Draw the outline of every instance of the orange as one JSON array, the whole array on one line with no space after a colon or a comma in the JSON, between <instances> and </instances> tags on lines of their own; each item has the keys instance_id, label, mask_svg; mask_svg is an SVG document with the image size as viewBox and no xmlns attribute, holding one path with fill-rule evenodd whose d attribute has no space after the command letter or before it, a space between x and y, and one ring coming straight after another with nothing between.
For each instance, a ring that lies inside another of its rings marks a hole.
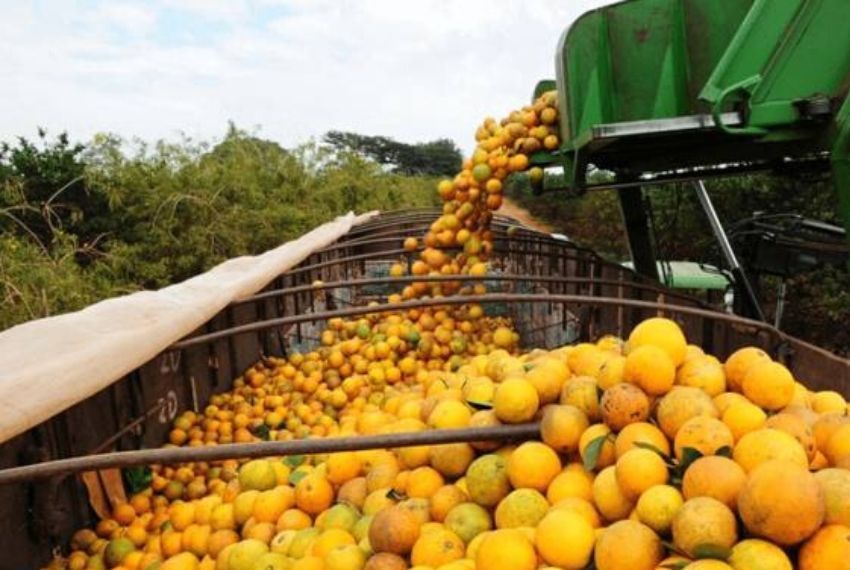
<instances>
[{"instance_id":1,"label":"orange","mask_svg":"<svg viewBox=\"0 0 850 570\"><path fill-rule=\"evenodd\" d=\"M689 465L685 473L682 483L682 493L686 499L704 496L713 498L723 503L731 509L737 508L738 497L747 479L746 473L740 465L727 457L717 456L706 456L698 459Z\"/></svg>"},{"instance_id":2,"label":"orange","mask_svg":"<svg viewBox=\"0 0 850 570\"><path fill-rule=\"evenodd\" d=\"M181 531L185 529L194 522L195 514L195 504L191 502L176 501L169 506L169 519L174 530Z\"/></svg>"},{"instance_id":3,"label":"orange","mask_svg":"<svg viewBox=\"0 0 850 570\"><path fill-rule=\"evenodd\" d=\"M369 529L369 541L372 548L375 552L388 552L401 555L408 554L419 537L420 531L420 521L412 511L398 506L392 506L382 510L375 515Z\"/></svg>"},{"instance_id":4,"label":"orange","mask_svg":"<svg viewBox=\"0 0 850 570\"><path fill-rule=\"evenodd\" d=\"M765 422L765 427L776 429L783 431L796 439L801 444L810 462L814 459L817 452L816 441L812 430L805 420L799 416L789 413L782 412L772 416Z\"/></svg>"},{"instance_id":5,"label":"orange","mask_svg":"<svg viewBox=\"0 0 850 570\"><path fill-rule=\"evenodd\" d=\"M841 426L850 424L850 417L845 413L840 413L832 412L821 415L815 422L812 427L816 442L817 448L822 452L826 449L830 438Z\"/></svg>"},{"instance_id":6,"label":"orange","mask_svg":"<svg viewBox=\"0 0 850 570\"><path fill-rule=\"evenodd\" d=\"M850 527L850 470L835 468L830 468L817 471L814 475L824 495L825 513L825 524L841 524Z\"/></svg>"},{"instance_id":7,"label":"orange","mask_svg":"<svg viewBox=\"0 0 850 570\"><path fill-rule=\"evenodd\" d=\"M585 414L590 422L600 421L601 413L599 406L599 389L604 387L594 377L572 377L563 386L561 390L559 402L561 404L574 406Z\"/></svg>"},{"instance_id":8,"label":"orange","mask_svg":"<svg viewBox=\"0 0 850 570\"><path fill-rule=\"evenodd\" d=\"M439 522L443 522L451 509L456 506L468 500L467 494L457 486L453 484L449 484L443 486L434 493L430 498L430 513L432 520Z\"/></svg>"},{"instance_id":9,"label":"orange","mask_svg":"<svg viewBox=\"0 0 850 570\"><path fill-rule=\"evenodd\" d=\"M774 429L764 428L746 434L735 446L733 453L733 458L748 474L759 465L767 461L781 459L790 462L807 469L809 464L805 451L798 441L785 432Z\"/></svg>"},{"instance_id":10,"label":"orange","mask_svg":"<svg viewBox=\"0 0 850 570\"><path fill-rule=\"evenodd\" d=\"M666 351L654 344L645 344L630 350L626 358L623 374L624 380L638 386L647 394L654 396L666 394L673 386L676 376L676 366Z\"/></svg>"},{"instance_id":11,"label":"orange","mask_svg":"<svg viewBox=\"0 0 850 570\"><path fill-rule=\"evenodd\" d=\"M675 368L684 362L687 349L687 343L684 335L679 325L670 319L655 317L643 321L634 328L628 337L627 344L629 353L643 346L653 346L663 350L667 355Z\"/></svg>"},{"instance_id":12,"label":"orange","mask_svg":"<svg viewBox=\"0 0 850 570\"><path fill-rule=\"evenodd\" d=\"M732 548L731 554L727 561L735 569L747 570L752 569L775 570L794 570L788 557L782 549L772 543L758 539L747 539L739 542Z\"/></svg>"},{"instance_id":13,"label":"orange","mask_svg":"<svg viewBox=\"0 0 850 570\"><path fill-rule=\"evenodd\" d=\"M748 401L737 401L730 404L723 414L722 419L723 423L727 425L732 433L735 441L739 441L743 436L750 432L760 429L764 426L767 419L767 414L758 406Z\"/></svg>"},{"instance_id":14,"label":"orange","mask_svg":"<svg viewBox=\"0 0 850 570\"><path fill-rule=\"evenodd\" d=\"M511 491L511 487L507 462L500 455L488 454L477 458L470 466L466 475L466 483L469 496L474 502L484 506L494 506Z\"/></svg>"},{"instance_id":15,"label":"orange","mask_svg":"<svg viewBox=\"0 0 850 570\"><path fill-rule=\"evenodd\" d=\"M349 533L341 529L333 528L324 531L316 538L312 545L311 552L312 556L325 557L332 550L337 547L351 544L355 544L355 538Z\"/></svg>"},{"instance_id":16,"label":"orange","mask_svg":"<svg viewBox=\"0 0 850 570\"><path fill-rule=\"evenodd\" d=\"M415 498L430 498L438 489L444 485L444 481L442 475L437 471L430 467L420 467L411 471L407 487L407 496Z\"/></svg>"},{"instance_id":17,"label":"orange","mask_svg":"<svg viewBox=\"0 0 850 570\"><path fill-rule=\"evenodd\" d=\"M677 433L674 442L674 449L676 457L681 461L685 448L693 448L703 456L715 454L724 449L731 450L734 444L734 438L728 427L719 420L706 416L696 416L684 423Z\"/></svg>"},{"instance_id":18,"label":"orange","mask_svg":"<svg viewBox=\"0 0 850 570\"><path fill-rule=\"evenodd\" d=\"M834 412L844 413L847 409L847 403L843 396L839 393L834 391L821 391L814 394L811 401L812 408L819 414Z\"/></svg>"},{"instance_id":19,"label":"orange","mask_svg":"<svg viewBox=\"0 0 850 570\"><path fill-rule=\"evenodd\" d=\"M476 503L466 502L458 505L451 509L444 520L444 526L459 536L465 543L469 544L480 535L489 531L492 527L492 521L489 512L484 508Z\"/></svg>"},{"instance_id":20,"label":"orange","mask_svg":"<svg viewBox=\"0 0 850 570\"><path fill-rule=\"evenodd\" d=\"M723 366L715 357L704 355L687 359L680 367L676 373L676 384L698 388L702 390L713 398L726 390L726 377Z\"/></svg>"},{"instance_id":21,"label":"orange","mask_svg":"<svg viewBox=\"0 0 850 570\"><path fill-rule=\"evenodd\" d=\"M276 530L280 531L287 530L298 530L312 526L312 520L308 514L298 509L288 509L280 516L276 524Z\"/></svg>"},{"instance_id":22,"label":"orange","mask_svg":"<svg viewBox=\"0 0 850 570\"><path fill-rule=\"evenodd\" d=\"M767 353L756 347L745 347L736 351L728 357L724 364L728 388L730 391L741 392L745 375L754 364L764 360L769 362L770 358Z\"/></svg>"},{"instance_id":23,"label":"orange","mask_svg":"<svg viewBox=\"0 0 850 570\"><path fill-rule=\"evenodd\" d=\"M211 557L216 558L220 552L229 545L237 543L240 539L239 535L234 530L219 530L212 533L209 537L207 545L207 552Z\"/></svg>"},{"instance_id":24,"label":"orange","mask_svg":"<svg viewBox=\"0 0 850 570\"><path fill-rule=\"evenodd\" d=\"M648 527L642 523L630 520L624 520L611 525L600 534L596 543L594 558L595 565L598 570L655 570L664 555L664 548L658 536Z\"/></svg>"},{"instance_id":25,"label":"orange","mask_svg":"<svg viewBox=\"0 0 850 570\"><path fill-rule=\"evenodd\" d=\"M247 461L239 470L239 479L240 487L243 491L255 489L262 491L274 488L277 483L277 479L275 471L270 461L262 459Z\"/></svg>"},{"instance_id":26,"label":"orange","mask_svg":"<svg viewBox=\"0 0 850 570\"><path fill-rule=\"evenodd\" d=\"M643 492L637 502L634 513L639 521L651 528L660 535L665 535L669 533L674 517L685 501L682 495L676 488L669 485L655 485Z\"/></svg>"},{"instance_id":27,"label":"orange","mask_svg":"<svg viewBox=\"0 0 850 570\"><path fill-rule=\"evenodd\" d=\"M617 461L615 467L615 474L617 482L624 495L632 501L636 501L643 492L655 485L662 485L667 482L668 474L666 463L662 457L652 450L638 448L627 451Z\"/></svg>"},{"instance_id":28,"label":"orange","mask_svg":"<svg viewBox=\"0 0 850 570\"><path fill-rule=\"evenodd\" d=\"M261 492L257 497L253 506L253 516L257 522L265 522L276 523L285 510L292 506L294 502L294 492L292 488L288 486L280 486L272 490Z\"/></svg>"},{"instance_id":29,"label":"orange","mask_svg":"<svg viewBox=\"0 0 850 570\"><path fill-rule=\"evenodd\" d=\"M546 491L547 498L552 505L557 504L565 499L573 497L580 498L588 501L592 500L592 493L593 475L585 470L581 463L572 463L562 470L550 483Z\"/></svg>"},{"instance_id":30,"label":"orange","mask_svg":"<svg viewBox=\"0 0 850 570\"><path fill-rule=\"evenodd\" d=\"M136 519L136 510L130 503L120 503L115 506L112 516L114 520L123 526L129 526Z\"/></svg>"},{"instance_id":31,"label":"orange","mask_svg":"<svg viewBox=\"0 0 850 570\"><path fill-rule=\"evenodd\" d=\"M415 566L426 566L437 567L464 557L465 551L464 542L454 533L446 529L438 529L433 532L422 534L414 544L411 554L411 563Z\"/></svg>"},{"instance_id":32,"label":"orange","mask_svg":"<svg viewBox=\"0 0 850 570\"><path fill-rule=\"evenodd\" d=\"M493 409L499 421L512 424L530 421L538 411L540 401L538 393L532 384L525 379L513 377L505 380L496 387L493 403Z\"/></svg>"},{"instance_id":33,"label":"orange","mask_svg":"<svg viewBox=\"0 0 850 570\"><path fill-rule=\"evenodd\" d=\"M825 447L822 451L832 465L836 465L844 458L850 455L850 424L843 425L836 429L829 438Z\"/></svg>"},{"instance_id":34,"label":"orange","mask_svg":"<svg viewBox=\"0 0 850 570\"><path fill-rule=\"evenodd\" d=\"M628 517L634 506L634 502L625 495L617 482L615 467L610 466L599 472L595 478L593 484L593 501L600 514L607 520L612 522L620 520Z\"/></svg>"},{"instance_id":35,"label":"orange","mask_svg":"<svg viewBox=\"0 0 850 570\"><path fill-rule=\"evenodd\" d=\"M674 439L680 428L689 420L698 416L718 417L718 412L710 396L703 391L697 388L682 386L676 386L657 403L656 416L659 427L669 439Z\"/></svg>"},{"instance_id":36,"label":"orange","mask_svg":"<svg viewBox=\"0 0 850 570\"><path fill-rule=\"evenodd\" d=\"M839 525L829 525L822 528L801 547L799 555L799 570L845 569L850 558L850 527Z\"/></svg>"},{"instance_id":37,"label":"orange","mask_svg":"<svg viewBox=\"0 0 850 570\"><path fill-rule=\"evenodd\" d=\"M742 387L744 395L755 404L767 410L774 411L783 408L789 404L794 396L795 382L793 377L786 367L779 363L765 360L754 364L745 375Z\"/></svg>"},{"instance_id":38,"label":"orange","mask_svg":"<svg viewBox=\"0 0 850 570\"><path fill-rule=\"evenodd\" d=\"M650 401L646 394L637 386L627 383L621 383L613 386L605 391L600 402L602 417L605 424L615 431L619 431L631 423L644 421L649 417L650 409Z\"/></svg>"},{"instance_id":39,"label":"orange","mask_svg":"<svg viewBox=\"0 0 850 570\"><path fill-rule=\"evenodd\" d=\"M806 468L784 460L771 460L763 463L751 471L738 499L739 514L746 528L754 535L763 537L781 546L790 546L801 542L815 533L824 520L825 510L823 493L816 479Z\"/></svg>"},{"instance_id":40,"label":"orange","mask_svg":"<svg viewBox=\"0 0 850 570\"><path fill-rule=\"evenodd\" d=\"M495 520L497 528L535 527L546 514L550 505L542 494L534 489L522 488L513 491L500 501L495 511Z\"/></svg>"},{"instance_id":41,"label":"orange","mask_svg":"<svg viewBox=\"0 0 850 570\"><path fill-rule=\"evenodd\" d=\"M491 532L481 542L477 550L475 558L475 570L502 570L508 568L512 570L535 570L537 566L537 555L533 544L523 533L515 529L504 529Z\"/></svg>"},{"instance_id":42,"label":"orange","mask_svg":"<svg viewBox=\"0 0 850 570\"><path fill-rule=\"evenodd\" d=\"M551 510L565 510L577 513L583 517L590 523L593 528L601 528L601 519L598 512L592 503L588 500L581 499L576 497L569 497L560 501L551 507Z\"/></svg>"},{"instance_id":43,"label":"orange","mask_svg":"<svg viewBox=\"0 0 850 570\"><path fill-rule=\"evenodd\" d=\"M560 453L571 453L577 451L579 442L582 434L589 426L589 421L584 412L571 405L549 405L544 408L541 423L541 436L545 444Z\"/></svg>"},{"instance_id":44,"label":"orange","mask_svg":"<svg viewBox=\"0 0 850 570\"><path fill-rule=\"evenodd\" d=\"M167 559L159 566L160 570L193 570L198 569L199 561L195 555L187 552L183 552Z\"/></svg>"},{"instance_id":45,"label":"orange","mask_svg":"<svg viewBox=\"0 0 850 570\"><path fill-rule=\"evenodd\" d=\"M528 365L532 367L524 375L525 380L532 384L538 392L539 400L541 405L552 403L558 400L562 388L568 380L570 372L566 364L560 359L547 357Z\"/></svg>"},{"instance_id":46,"label":"orange","mask_svg":"<svg viewBox=\"0 0 850 570\"><path fill-rule=\"evenodd\" d=\"M596 538L593 526L583 517L577 513L560 509L552 511L542 519L536 529L535 538L535 544L539 554L547 564L568 570L578 570L586 567L592 556Z\"/></svg>"},{"instance_id":47,"label":"orange","mask_svg":"<svg viewBox=\"0 0 850 570\"><path fill-rule=\"evenodd\" d=\"M356 453L350 452L339 452L329 455L326 462L327 470L327 479L333 484L339 486L355 478L360 474L362 467L361 463Z\"/></svg>"},{"instance_id":48,"label":"orange","mask_svg":"<svg viewBox=\"0 0 850 570\"><path fill-rule=\"evenodd\" d=\"M326 478L316 473L310 473L301 479L297 484L295 488L295 503L299 509L310 515L316 515L330 507L334 497L334 493L333 488Z\"/></svg>"},{"instance_id":49,"label":"orange","mask_svg":"<svg viewBox=\"0 0 850 570\"><path fill-rule=\"evenodd\" d=\"M645 422L636 422L628 425L620 431L615 440L615 452L618 459L629 450L648 446L665 455L670 455L670 446L668 441L664 434L659 428L652 424Z\"/></svg>"},{"instance_id":50,"label":"orange","mask_svg":"<svg viewBox=\"0 0 850 570\"><path fill-rule=\"evenodd\" d=\"M510 456L507 463L507 471L510 481L514 488L521 488L525 487L535 489L544 493L551 482L561 470L561 462L557 454L551 447L539 442L526 442L517 447Z\"/></svg>"},{"instance_id":51,"label":"orange","mask_svg":"<svg viewBox=\"0 0 850 570\"><path fill-rule=\"evenodd\" d=\"M678 549L692 557L697 557L701 555L700 549L707 545L724 548L730 548L737 542L737 525L734 512L721 502L709 497L698 497L686 501L674 516L671 529L674 543Z\"/></svg>"},{"instance_id":52,"label":"orange","mask_svg":"<svg viewBox=\"0 0 850 570\"><path fill-rule=\"evenodd\" d=\"M462 476L466 471L471 463L475 458L475 452L473 447L467 443L460 442L458 443L431 446L428 453L428 458L432 467L445 476L451 478L457 478Z\"/></svg>"},{"instance_id":53,"label":"orange","mask_svg":"<svg viewBox=\"0 0 850 570\"><path fill-rule=\"evenodd\" d=\"M428 425L433 428L438 429L462 428L468 426L472 412L468 406L461 402L454 400L448 400L438 403L431 413L428 418Z\"/></svg>"},{"instance_id":54,"label":"orange","mask_svg":"<svg viewBox=\"0 0 850 570\"><path fill-rule=\"evenodd\" d=\"M363 570L408 570L408 565L404 558L394 554L388 553L376 553L371 556L366 563Z\"/></svg>"}]
</instances>

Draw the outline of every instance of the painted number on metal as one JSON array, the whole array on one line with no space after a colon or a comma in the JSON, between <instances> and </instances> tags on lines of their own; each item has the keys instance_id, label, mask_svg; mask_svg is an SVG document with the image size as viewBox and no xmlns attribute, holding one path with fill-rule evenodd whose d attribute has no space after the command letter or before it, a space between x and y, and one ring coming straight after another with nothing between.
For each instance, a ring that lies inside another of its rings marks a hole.
<instances>
[{"instance_id":1,"label":"painted number on metal","mask_svg":"<svg viewBox=\"0 0 850 570\"><path fill-rule=\"evenodd\" d=\"M158 404L160 405L159 422L163 424L171 422L176 416L178 405L178 400L176 392L173 390L169 390L165 397L159 399Z\"/></svg>"}]
</instances>

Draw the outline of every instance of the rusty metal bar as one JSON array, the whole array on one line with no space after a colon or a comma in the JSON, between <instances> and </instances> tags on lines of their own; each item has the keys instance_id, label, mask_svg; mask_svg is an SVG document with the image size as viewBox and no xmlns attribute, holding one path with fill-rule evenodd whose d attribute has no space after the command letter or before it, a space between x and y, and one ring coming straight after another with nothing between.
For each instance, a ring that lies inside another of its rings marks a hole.
<instances>
[{"instance_id":1,"label":"rusty metal bar","mask_svg":"<svg viewBox=\"0 0 850 570\"><path fill-rule=\"evenodd\" d=\"M199 461L213 461L308 454L319 454L343 451L352 451L480 441L510 441L530 439L539 436L540 427L538 423L455 429L446 429L363 436L318 438L191 447L174 447L98 454L44 462L0 470L0 485L87 471L155 464L172 464Z\"/></svg>"},{"instance_id":2,"label":"rusty metal bar","mask_svg":"<svg viewBox=\"0 0 850 570\"><path fill-rule=\"evenodd\" d=\"M304 291L315 291L348 287L389 284L396 283L401 284L419 281L423 282L468 281L500 281L517 282L528 281L544 283L592 283L607 285L622 285L622 280L604 279L595 279L591 277L566 277L541 275L494 274L481 277L466 275L407 275L396 277L384 277L366 278L322 283L321 285L306 285L277 289L268 289L246 298L235 301L232 306ZM686 294L675 292L670 293L661 285L656 282L635 282L637 288L658 292L663 292L673 297L693 302L704 307L708 306L701 300Z\"/></svg>"},{"instance_id":3,"label":"rusty metal bar","mask_svg":"<svg viewBox=\"0 0 850 570\"><path fill-rule=\"evenodd\" d=\"M170 350L178 350L232 335L285 325L326 320L332 318L357 316L365 314L398 311L414 308L476 303L517 302L573 303L586 305L625 306L665 312L698 316L737 324L771 332L782 338L787 336L769 324L729 314L704 309L646 301L638 301L604 297L595 297L575 295L529 294L494 294L428 298L374 306L363 306L271 319L234 327L230 329L189 338L171 345Z\"/></svg>"}]
</instances>

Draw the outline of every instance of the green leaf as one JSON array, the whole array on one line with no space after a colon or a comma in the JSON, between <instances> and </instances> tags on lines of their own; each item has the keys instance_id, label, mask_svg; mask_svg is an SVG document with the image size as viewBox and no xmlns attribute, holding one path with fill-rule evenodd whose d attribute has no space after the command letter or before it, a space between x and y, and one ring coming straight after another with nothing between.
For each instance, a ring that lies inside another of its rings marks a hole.
<instances>
[{"instance_id":1,"label":"green leaf","mask_svg":"<svg viewBox=\"0 0 850 570\"><path fill-rule=\"evenodd\" d=\"M592 471L596 467L600 453L609 435L605 434L594 439L586 446L583 460L584 466L587 471Z\"/></svg>"},{"instance_id":2,"label":"green leaf","mask_svg":"<svg viewBox=\"0 0 850 570\"><path fill-rule=\"evenodd\" d=\"M706 559L706 558L726 561L731 555L731 549L717 544L705 543L707 544L701 544L694 548L693 554L696 559Z\"/></svg>"},{"instance_id":3,"label":"green leaf","mask_svg":"<svg viewBox=\"0 0 850 570\"><path fill-rule=\"evenodd\" d=\"M683 474L691 464L696 460L702 457L703 455L700 451L694 448L690 447L684 447L682 453L682 457L679 463L679 468L681 473Z\"/></svg>"},{"instance_id":4,"label":"green leaf","mask_svg":"<svg viewBox=\"0 0 850 570\"><path fill-rule=\"evenodd\" d=\"M690 556L679 548L672 542L667 540L661 540L662 545L666 548L669 553L681 556L686 558L690 558Z\"/></svg>"},{"instance_id":5,"label":"green leaf","mask_svg":"<svg viewBox=\"0 0 850 570\"><path fill-rule=\"evenodd\" d=\"M283 463L293 469L298 467L303 464L306 460L306 456L302 454L303 455L293 455L285 457L282 461Z\"/></svg>"},{"instance_id":6,"label":"green leaf","mask_svg":"<svg viewBox=\"0 0 850 570\"><path fill-rule=\"evenodd\" d=\"M265 441L270 441L270 428L266 425L261 423L254 431L254 435Z\"/></svg>"},{"instance_id":7,"label":"green leaf","mask_svg":"<svg viewBox=\"0 0 850 570\"><path fill-rule=\"evenodd\" d=\"M733 450L731 446L723 446L715 451L715 455L722 456L722 457L731 458Z\"/></svg>"},{"instance_id":8,"label":"green leaf","mask_svg":"<svg viewBox=\"0 0 850 570\"><path fill-rule=\"evenodd\" d=\"M655 446L651 444L646 442L637 441L633 444L639 448L651 450L657 454L666 461L670 461L670 457L661 450Z\"/></svg>"},{"instance_id":9,"label":"green leaf","mask_svg":"<svg viewBox=\"0 0 850 570\"><path fill-rule=\"evenodd\" d=\"M663 564L659 567L673 570L682 570L687 567L691 563L688 561L678 561L676 562L671 562Z\"/></svg>"},{"instance_id":10,"label":"green leaf","mask_svg":"<svg viewBox=\"0 0 850 570\"><path fill-rule=\"evenodd\" d=\"M291 485L297 485L303 478L307 476L307 472L303 471L295 470L290 475L287 482Z\"/></svg>"},{"instance_id":11,"label":"green leaf","mask_svg":"<svg viewBox=\"0 0 850 570\"><path fill-rule=\"evenodd\" d=\"M472 400L466 400L467 405L471 407L476 410L488 410L493 408L492 402L487 402Z\"/></svg>"},{"instance_id":12,"label":"green leaf","mask_svg":"<svg viewBox=\"0 0 850 570\"><path fill-rule=\"evenodd\" d=\"M124 469L123 474L127 489L130 494L136 494L148 488L152 481L152 470L146 466L140 466L138 467L132 467Z\"/></svg>"}]
</instances>

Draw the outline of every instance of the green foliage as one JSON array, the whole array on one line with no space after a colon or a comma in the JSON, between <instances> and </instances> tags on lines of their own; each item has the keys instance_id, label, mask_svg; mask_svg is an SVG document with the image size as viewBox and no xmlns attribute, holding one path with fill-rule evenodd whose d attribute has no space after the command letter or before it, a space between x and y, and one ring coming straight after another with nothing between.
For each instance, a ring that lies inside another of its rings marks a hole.
<instances>
[{"instance_id":1,"label":"green foliage","mask_svg":"<svg viewBox=\"0 0 850 570\"><path fill-rule=\"evenodd\" d=\"M225 138L216 145L184 139L175 143L131 144L114 136L98 135L89 145L72 145L64 134L50 141L43 132L35 144L20 138L17 144L0 147L0 329L34 318L78 309L104 297L146 288L158 288L190 277L228 258L266 251L348 211L389 210L437 205L436 179L385 172L378 164L358 154L308 144L289 150L231 127Z\"/></svg>"},{"instance_id":2,"label":"green foliage","mask_svg":"<svg viewBox=\"0 0 850 570\"><path fill-rule=\"evenodd\" d=\"M436 176L454 176L460 169L462 161L462 153L450 139L440 139L426 143L408 144L399 142L387 137L362 135L348 132L330 131L324 137L324 142L337 152L351 152L359 154L389 168L394 172L401 174Z\"/></svg>"}]
</instances>

